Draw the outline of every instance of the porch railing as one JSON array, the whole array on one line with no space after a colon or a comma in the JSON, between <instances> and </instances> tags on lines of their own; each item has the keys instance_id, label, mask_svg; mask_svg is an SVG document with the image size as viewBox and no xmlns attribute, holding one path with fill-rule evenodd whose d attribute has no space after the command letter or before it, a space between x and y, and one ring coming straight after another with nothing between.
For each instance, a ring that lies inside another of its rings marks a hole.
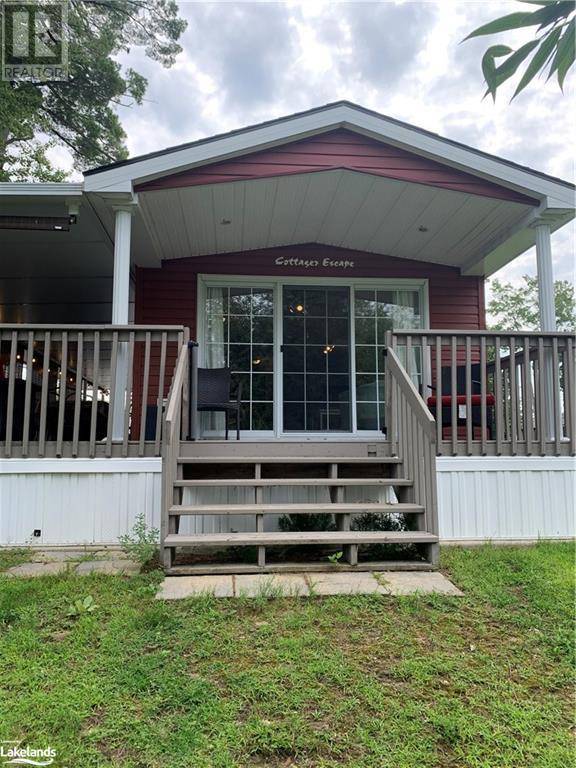
<instances>
[{"instance_id":1,"label":"porch railing","mask_svg":"<svg viewBox=\"0 0 576 768\"><path fill-rule=\"evenodd\" d=\"M401 363L395 351L389 347L384 350L386 358L386 387L387 437L391 446L391 454L402 458L404 475L414 482L409 492L413 495L410 500L425 507L424 517L419 522L421 529L437 535L438 531L436 476L436 435L434 419L425 404L414 383ZM433 562L437 560L437 551L432 556Z\"/></svg>"},{"instance_id":2,"label":"porch railing","mask_svg":"<svg viewBox=\"0 0 576 768\"><path fill-rule=\"evenodd\" d=\"M493 455L498 456L575 455L576 449L575 335L567 333L510 332L491 331L412 330L389 333L389 342L435 418L437 451L439 455Z\"/></svg>"},{"instance_id":3,"label":"porch railing","mask_svg":"<svg viewBox=\"0 0 576 768\"><path fill-rule=\"evenodd\" d=\"M163 411L176 359L188 340L188 329L180 326L50 325L0 325L0 455L7 458L28 457L161 456Z\"/></svg>"}]
</instances>

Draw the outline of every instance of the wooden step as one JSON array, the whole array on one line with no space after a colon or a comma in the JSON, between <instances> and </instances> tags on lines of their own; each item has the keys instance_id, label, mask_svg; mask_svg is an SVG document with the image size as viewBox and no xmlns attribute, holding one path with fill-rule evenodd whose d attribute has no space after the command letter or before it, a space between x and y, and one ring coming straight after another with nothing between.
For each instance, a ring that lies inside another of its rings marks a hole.
<instances>
[{"instance_id":1,"label":"wooden step","mask_svg":"<svg viewBox=\"0 0 576 768\"><path fill-rule=\"evenodd\" d=\"M191 535L185 534L168 534L164 541L164 547L226 546L273 546L296 545L337 544L337 545L382 543L391 544L421 543L430 544L438 542L438 537L428 532L416 531L389 532L377 531L373 532L361 531L307 531L303 532L250 532L206 534Z\"/></svg>"},{"instance_id":2,"label":"wooden step","mask_svg":"<svg viewBox=\"0 0 576 768\"><path fill-rule=\"evenodd\" d=\"M177 480L172 484L176 487L262 487L287 486L384 486L388 487L413 485L413 481L405 478L341 478L337 479L329 478L276 478L254 479L227 479L214 478L210 479L199 479Z\"/></svg>"},{"instance_id":3,"label":"wooden step","mask_svg":"<svg viewBox=\"0 0 576 768\"><path fill-rule=\"evenodd\" d=\"M377 502L364 502L332 503L321 503L243 504L207 505L172 505L169 510L170 515L234 515L257 514L351 514L375 513L398 514L422 514L424 510L423 506L403 503L390 504Z\"/></svg>"},{"instance_id":4,"label":"wooden step","mask_svg":"<svg viewBox=\"0 0 576 768\"><path fill-rule=\"evenodd\" d=\"M396 464L401 463L400 457L379 456L255 456L179 456L177 460L180 464L279 464L346 464L358 463L363 464Z\"/></svg>"},{"instance_id":5,"label":"wooden step","mask_svg":"<svg viewBox=\"0 0 576 768\"><path fill-rule=\"evenodd\" d=\"M166 570L166 575L173 576L240 574L272 573L334 573L336 567L338 572L377 571L421 571L428 572L435 569L429 562L414 560L361 561L356 565L351 565L340 560L336 566L325 561L315 561L297 562L267 563L263 566L243 562L231 563L199 563L174 565Z\"/></svg>"}]
</instances>

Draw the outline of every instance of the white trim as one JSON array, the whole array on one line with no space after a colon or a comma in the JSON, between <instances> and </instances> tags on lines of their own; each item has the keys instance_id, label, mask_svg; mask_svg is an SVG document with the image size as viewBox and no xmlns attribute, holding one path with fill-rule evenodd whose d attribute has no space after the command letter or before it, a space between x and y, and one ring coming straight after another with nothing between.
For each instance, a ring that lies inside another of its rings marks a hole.
<instances>
[{"instance_id":1,"label":"white trim","mask_svg":"<svg viewBox=\"0 0 576 768\"><path fill-rule=\"evenodd\" d=\"M429 291L429 278L401 278L355 277L351 274L342 277L257 275L243 275L198 273L197 278L197 309L196 326L199 345L199 366L204 364L205 345L206 287L230 286L236 284L246 284L256 288L271 288L274 293L274 377L274 430L266 432L241 431L241 438L247 439L318 440L329 440L336 441L360 438L381 437L380 431L357 430L356 407L356 369L354 349L354 313L355 289L366 286L378 290L417 290L420 296L422 324L422 330L430 330ZM281 289L286 285L344 286L350 288L350 328L351 430L344 432L284 432L283 421L282 357L279 349L283 342L282 301ZM207 432L202 436L207 439L220 437L221 433Z\"/></svg>"},{"instance_id":2,"label":"white trim","mask_svg":"<svg viewBox=\"0 0 576 768\"><path fill-rule=\"evenodd\" d=\"M368 113L354 105L339 103L307 114L284 118L267 125L244 130L231 135L116 167L102 170L85 178L86 191L117 190L131 191L133 181L142 181L209 162L242 154L340 127L358 131L400 147L531 195L549 199L550 207L573 207L573 190L565 185L463 147L457 146L440 137L424 133L416 128L394 122L385 116Z\"/></svg>"},{"instance_id":3,"label":"white trim","mask_svg":"<svg viewBox=\"0 0 576 768\"><path fill-rule=\"evenodd\" d=\"M121 458L42 458L8 459L0 461L0 474L80 474L141 473L160 473L162 468L162 459L158 457L123 457Z\"/></svg>"},{"instance_id":4,"label":"white trim","mask_svg":"<svg viewBox=\"0 0 576 768\"><path fill-rule=\"evenodd\" d=\"M554 457L550 456L514 457L480 457L464 456L462 457L437 457L436 464L437 472L487 472L530 471L565 471L576 470L576 457Z\"/></svg>"},{"instance_id":5,"label":"white trim","mask_svg":"<svg viewBox=\"0 0 576 768\"><path fill-rule=\"evenodd\" d=\"M83 195L84 187L84 182L64 182L60 183L56 182L49 182L45 183L35 182L2 182L0 185L0 195L23 196L29 197L38 196L79 196Z\"/></svg>"}]
</instances>

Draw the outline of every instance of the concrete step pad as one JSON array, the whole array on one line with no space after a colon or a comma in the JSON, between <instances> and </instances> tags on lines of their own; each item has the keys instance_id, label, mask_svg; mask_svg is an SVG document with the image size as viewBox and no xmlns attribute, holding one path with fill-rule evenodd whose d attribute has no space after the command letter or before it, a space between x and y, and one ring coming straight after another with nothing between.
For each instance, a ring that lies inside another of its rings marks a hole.
<instances>
[{"instance_id":1,"label":"concrete step pad","mask_svg":"<svg viewBox=\"0 0 576 768\"><path fill-rule=\"evenodd\" d=\"M166 577L158 589L157 599L169 600L208 596L219 597L256 597L265 598L288 597L315 597L319 596L368 594L384 596L389 595L421 595L434 593L450 596L461 596L462 592L446 577L438 572L389 572L376 574L369 572L341 572L336 565L334 571L310 574L285 573L281 574L269 574L184 576Z\"/></svg>"}]
</instances>

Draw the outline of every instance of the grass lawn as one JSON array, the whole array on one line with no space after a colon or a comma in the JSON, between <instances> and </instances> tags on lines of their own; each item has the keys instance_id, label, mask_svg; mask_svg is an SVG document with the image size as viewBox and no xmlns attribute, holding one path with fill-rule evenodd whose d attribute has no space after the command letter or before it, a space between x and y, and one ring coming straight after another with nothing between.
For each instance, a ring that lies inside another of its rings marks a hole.
<instances>
[{"instance_id":1,"label":"grass lawn","mask_svg":"<svg viewBox=\"0 0 576 768\"><path fill-rule=\"evenodd\" d=\"M429 597L364 597L224 599L202 598L163 604L153 599L160 573L129 578L61 576L24 580L0 577L0 740L16 739L33 747L53 746L59 753L53 767L121 766L125 768L322 768L346 766L353 768L504 768L508 766L562 768L573 765L573 606L574 546L544 543L528 548L443 549L442 568L466 594L465 598ZM66 616L71 601L91 594L99 607L76 618Z\"/></svg>"}]
</instances>

